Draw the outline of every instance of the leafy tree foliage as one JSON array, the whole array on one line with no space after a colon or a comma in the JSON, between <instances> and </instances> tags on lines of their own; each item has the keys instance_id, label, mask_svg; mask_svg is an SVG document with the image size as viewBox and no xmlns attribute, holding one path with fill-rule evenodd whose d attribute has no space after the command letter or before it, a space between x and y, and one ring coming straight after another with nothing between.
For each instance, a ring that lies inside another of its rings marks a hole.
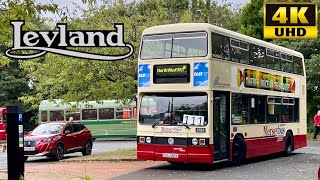
<instances>
[{"instance_id":1,"label":"leafy tree foliage","mask_svg":"<svg viewBox=\"0 0 320 180\"><path fill-rule=\"evenodd\" d=\"M38 4L34 1L36 0L5 0L0 2L0 47L7 47L11 46L12 42L10 41L12 38L12 31L10 23L10 20L30 20L32 19L42 12L50 11L51 12L56 12L58 7L57 4L51 3L53 4ZM0 66L6 65L8 64L10 60L5 55L4 57L4 53L0 53Z\"/></svg>"},{"instance_id":2,"label":"leafy tree foliage","mask_svg":"<svg viewBox=\"0 0 320 180\"><path fill-rule=\"evenodd\" d=\"M24 112L31 110L30 105L23 103L19 101L19 97L27 95L32 93L28 86L28 80L26 77L26 73L21 70L20 66L20 62L17 60L11 60L4 55L4 53L7 48L12 46L12 27L10 24L10 20L27 20L26 24L25 26L29 29L39 29L39 24L43 24L45 21L39 18L39 13L48 11L53 12L57 10L57 4L39 4L34 1L36 0L4 0L0 2L0 107L5 105L12 104L19 105Z\"/></svg>"},{"instance_id":3,"label":"leafy tree foliage","mask_svg":"<svg viewBox=\"0 0 320 180\"><path fill-rule=\"evenodd\" d=\"M252 0L252 1L244 6L242 10L240 18L240 22L241 26L240 31L242 33L256 38L263 39L263 6L264 0Z\"/></svg>"},{"instance_id":4,"label":"leafy tree foliage","mask_svg":"<svg viewBox=\"0 0 320 180\"><path fill-rule=\"evenodd\" d=\"M66 101L79 101L109 99L116 99L121 100L132 99L137 89L137 61L142 31L148 27L164 24L183 22L207 22L209 16L210 23L225 27L234 30L238 30L240 26L237 21L239 11L229 4L224 4L220 5L214 1L192 1L186 0L180 1L158 0L149 0L127 3L121 0L117 0L112 3L108 1L98 8L94 6L83 12L82 17L68 18L68 29L90 29L94 30L99 29L104 30L109 29L113 29L113 23L123 22L125 26L125 42L131 42L135 49L134 55L125 60L116 62L90 61L52 54L48 53L44 58L26 61L24 61L21 65L30 78L35 79L34 83L35 95L26 95L21 98L24 102L33 104L35 108L42 99L63 99ZM108 54L116 54L127 51L123 48L78 48L79 50ZM192 10L199 10L200 14Z\"/></svg>"}]
</instances>

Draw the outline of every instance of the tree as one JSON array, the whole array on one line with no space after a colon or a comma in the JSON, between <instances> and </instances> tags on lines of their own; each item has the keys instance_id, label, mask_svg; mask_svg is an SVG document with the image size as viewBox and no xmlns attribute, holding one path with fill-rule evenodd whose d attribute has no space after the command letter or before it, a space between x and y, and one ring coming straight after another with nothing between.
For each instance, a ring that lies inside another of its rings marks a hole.
<instances>
[{"instance_id":1,"label":"tree","mask_svg":"<svg viewBox=\"0 0 320 180\"><path fill-rule=\"evenodd\" d=\"M240 18L240 22L241 26L240 31L242 33L259 39L263 39L263 6L264 0L252 0L251 2L246 4L242 9L241 15Z\"/></svg>"},{"instance_id":2,"label":"tree","mask_svg":"<svg viewBox=\"0 0 320 180\"><path fill-rule=\"evenodd\" d=\"M10 20L32 20L34 17L42 12L50 11L51 12L56 12L58 8L57 4L51 3L53 4L38 4L34 1L36 0L5 0L1 2L0 3L0 45L1 49L4 49L11 46L12 44L11 39L12 41L12 29L10 24ZM3 55L5 54L1 52L0 57L0 67L8 64L10 60L10 59ZM26 26L30 25L31 24L27 24Z\"/></svg>"},{"instance_id":3,"label":"tree","mask_svg":"<svg viewBox=\"0 0 320 180\"><path fill-rule=\"evenodd\" d=\"M169 4L173 2L166 0L147 0L143 1L126 3L122 1L116 1L112 3L106 3L102 6L98 8L93 6L88 10L84 11L82 17L68 18L68 29L104 30L109 29L113 29L113 23L123 22L125 26L125 41L132 43L135 49L134 55L125 60L114 62L91 61L62 56L48 53L45 58L25 61L20 65L28 75L28 78L37 79L34 83L35 95L27 95L21 98L24 102L33 104L35 108L44 99L62 99L65 101L79 101L94 100L113 99L122 100L133 99L137 89L137 61L142 31L148 27L157 25L181 22L192 22L193 12L191 11L192 7L187 7L187 1L182 1L182 5L177 2L173 7ZM233 18L238 13L229 9L227 5L218 5L216 2L211 4L210 12L216 11L222 15L213 18L213 22L231 22L227 23L233 29L237 29L237 24ZM120 48L77 48L80 50L98 53L115 54L126 51L126 49ZM209 14L213 17L215 15Z\"/></svg>"}]
</instances>

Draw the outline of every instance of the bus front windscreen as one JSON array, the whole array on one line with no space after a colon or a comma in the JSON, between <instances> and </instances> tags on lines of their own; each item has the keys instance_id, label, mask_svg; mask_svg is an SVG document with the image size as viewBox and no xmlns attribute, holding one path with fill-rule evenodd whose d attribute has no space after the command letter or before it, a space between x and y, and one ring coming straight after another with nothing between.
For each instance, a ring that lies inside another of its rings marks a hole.
<instances>
[{"instance_id":1,"label":"bus front windscreen","mask_svg":"<svg viewBox=\"0 0 320 180\"><path fill-rule=\"evenodd\" d=\"M157 94L145 94L142 98L140 107L139 118L139 124L158 125L172 125L203 126L207 125L208 121L208 98L206 93L192 93L184 94L186 93L168 94L159 93Z\"/></svg>"},{"instance_id":2,"label":"bus front windscreen","mask_svg":"<svg viewBox=\"0 0 320 180\"><path fill-rule=\"evenodd\" d=\"M151 35L144 35L142 43L141 53L140 55L141 59L153 59L170 58L193 57L203 57L207 55L208 44L207 32L191 32L189 33L175 33L171 34Z\"/></svg>"}]
</instances>

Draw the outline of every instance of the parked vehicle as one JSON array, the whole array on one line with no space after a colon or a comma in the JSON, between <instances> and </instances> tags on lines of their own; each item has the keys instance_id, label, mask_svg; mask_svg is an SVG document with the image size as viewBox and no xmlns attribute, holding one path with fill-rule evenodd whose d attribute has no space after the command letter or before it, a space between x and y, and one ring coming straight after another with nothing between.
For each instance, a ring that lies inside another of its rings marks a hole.
<instances>
[{"instance_id":1,"label":"parked vehicle","mask_svg":"<svg viewBox=\"0 0 320 180\"><path fill-rule=\"evenodd\" d=\"M6 140L6 118L7 120L6 115L6 108L0 108L0 140Z\"/></svg>"},{"instance_id":2,"label":"parked vehicle","mask_svg":"<svg viewBox=\"0 0 320 180\"><path fill-rule=\"evenodd\" d=\"M81 152L85 156L91 154L92 150L92 141L93 143L91 132L80 122L56 122L52 123L48 123L42 124L38 126L32 131L25 135L24 140L24 152L25 162L29 156L46 156L58 161L64 158L64 154L76 152Z\"/></svg>"}]
</instances>

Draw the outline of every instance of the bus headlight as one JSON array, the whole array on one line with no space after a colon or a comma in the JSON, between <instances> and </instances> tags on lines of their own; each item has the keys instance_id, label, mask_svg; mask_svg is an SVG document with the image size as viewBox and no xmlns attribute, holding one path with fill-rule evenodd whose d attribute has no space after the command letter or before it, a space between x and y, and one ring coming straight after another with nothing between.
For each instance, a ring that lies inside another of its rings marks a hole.
<instances>
[{"instance_id":1,"label":"bus headlight","mask_svg":"<svg viewBox=\"0 0 320 180\"><path fill-rule=\"evenodd\" d=\"M146 143L149 143L150 145L151 141L151 137L146 137Z\"/></svg>"},{"instance_id":2,"label":"bus headlight","mask_svg":"<svg viewBox=\"0 0 320 180\"><path fill-rule=\"evenodd\" d=\"M195 138L192 139L192 144L195 145L199 144L198 143L198 140Z\"/></svg>"}]
</instances>

